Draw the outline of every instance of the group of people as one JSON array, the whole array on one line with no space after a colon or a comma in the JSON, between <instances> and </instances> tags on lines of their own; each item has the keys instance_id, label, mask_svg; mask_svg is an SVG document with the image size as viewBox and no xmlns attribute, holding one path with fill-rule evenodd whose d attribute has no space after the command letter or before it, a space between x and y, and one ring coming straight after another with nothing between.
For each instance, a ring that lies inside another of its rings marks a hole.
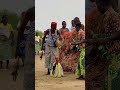
<instances>
[{"instance_id":1,"label":"group of people","mask_svg":"<svg viewBox=\"0 0 120 90\"><path fill-rule=\"evenodd\" d=\"M34 84L35 64L34 60L35 58L35 52L34 54L35 46L35 7L31 7L33 8L30 8L21 14L21 18L20 16L18 24L16 28L13 28L16 30L13 30L12 25L8 23L9 21L9 15L3 15L0 24L0 70L3 66L3 61L5 61L6 59L7 65L6 63L6 68L10 67L9 66L9 60L11 60L13 59L17 61L13 64L13 70L11 74L13 75L13 80L16 80L17 77L16 77L19 73L18 74L19 66L19 58L21 58L23 62L24 70L24 81L23 79L24 90L33 90L35 86ZM13 55L13 47L15 51L15 55Z\"/></svg>"},{"instance_id":2,"label":"group of people","mask_svg":"<svg viewBox=\"0 0 120 90\"><path fill-rule=\"evenodd\" d=\"M72 26L70 31L68 28L65 27L67 26L66 21L63 21L62 24L62 29L61 27L58 31L57 27L57 23L56 22L52 22L51 24L51 28L46 30L44 34L42 42L42 46L41 50L45 50L45 66L47 69L48 70L47 75L50 75L51 70L53 69L53 65L56 61L56 57L60 58L59 59L59 62L63 68L64 71L71 72L75 72L78 77L78 79L84 79L85 77L85 43L79 43L85 39L85 31L83 23L82 25L79 18L77 17L75 17L71 22Z\"/></svg>"}]
</instances>

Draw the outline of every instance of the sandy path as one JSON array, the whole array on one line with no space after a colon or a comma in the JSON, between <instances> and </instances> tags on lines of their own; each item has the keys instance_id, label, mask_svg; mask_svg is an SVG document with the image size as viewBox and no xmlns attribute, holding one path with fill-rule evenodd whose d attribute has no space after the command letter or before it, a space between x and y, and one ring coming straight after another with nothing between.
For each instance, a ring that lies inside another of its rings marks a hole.
<instances>
[{"instance_id":1,"label":"sandy path","mask_svg":"<svg viewBox=\"0 0 120 90\"><path fill-rule=\"evenodd\" d=\"M46 73L46 69L44 67L44 57L43 60L40 60L38 56L36 56L35 71L36 72L35 77L36 75L35 80L35 84L36 82L35 86L36 90L85 90L85 81L83 80L76 80L76 78L74 74L68 73L63 73L66 75L62 78L55 78L45 75Z\"/></svg>"}]
</instances>

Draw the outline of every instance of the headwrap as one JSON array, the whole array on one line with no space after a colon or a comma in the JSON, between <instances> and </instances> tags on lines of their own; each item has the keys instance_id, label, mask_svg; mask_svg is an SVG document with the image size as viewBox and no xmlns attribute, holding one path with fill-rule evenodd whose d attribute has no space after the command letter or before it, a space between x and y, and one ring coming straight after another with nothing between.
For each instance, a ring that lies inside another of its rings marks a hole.
<instances>
[{"instance_id":1,"label":"headwrap","mask_svg":"<svg viewBox=\"0 0 120 90\"><path fill-rule=\"evenodd\" d=\"M51 28L57 28L57 23L56 22L52 22L51 24Z\"/></svg>"}]
</instances>

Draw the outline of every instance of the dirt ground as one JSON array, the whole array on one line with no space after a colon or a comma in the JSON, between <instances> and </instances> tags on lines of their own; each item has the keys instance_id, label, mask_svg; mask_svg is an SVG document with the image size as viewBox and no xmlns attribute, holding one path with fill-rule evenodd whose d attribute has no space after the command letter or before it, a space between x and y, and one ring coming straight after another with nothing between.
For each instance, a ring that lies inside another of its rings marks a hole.
<instances>
[{"instance_id":1,"label":"dirt ground","mask_svg":"<svg viewBox=\"0 0 120 90\"><path fill-rule=\"evenodd\" d=\"M16 82L15 83L12 79L11 71L12 73L13 67L13 62L14 64L15 60L10 60L10 64L9 69L7 69L5 68L6 64L6 62L4 62L3 66L5 66L1 69L0 70L0 90L23 90L23 69L22 66L19 70L18 74L18 78ZM21 65L23 64L21 63L20 63Z\"/></svg>"},{"instance_id":2,"label":"dirt ground","mask_svg":"<svg viewBox=\"0 0 120 90\"><path fill-rule=\"evenodd\" d=\"M61 78L54 78L44 74L46 74L46 69L44 67L44 57L43 60L40 60L38 56L36 56L35 63L35 90L85 90L85 81L83 80L76 80L76 78L74 74L70 73L68 73L64 72L64 74L65 76ZM23 90L23 77L24 71L23 73L24 69L23 71L24 68L21 67L18 73L19 73L18 76L18 78L16 82L13 82L11 73L13 69L12 66L13 68L13 62L14 64L15 60L11 60L10 63L9 69L5 69L6 64L4 61L4 66L1 70L0 68L0 90ZM20 64L22 64L21 62Z\"/></svg>"},{"instance_id":3,"label":"dirt ground","mask_svg":"<svg viewBox=\"0 0 120 90\"><path fill-rule=\"evenodd\" d=\"M83 80L77 80L75 75L71 73L68 73L64 72L64 77L60 78L55 78L48 76L50 75L45 75L47 70L44 68L44 57L41 61L37 55L35 61L36 62L35 65L35 74L36 72L35 77L35 90L85 90L85 81Z\"/></svg>"}]
</instances>

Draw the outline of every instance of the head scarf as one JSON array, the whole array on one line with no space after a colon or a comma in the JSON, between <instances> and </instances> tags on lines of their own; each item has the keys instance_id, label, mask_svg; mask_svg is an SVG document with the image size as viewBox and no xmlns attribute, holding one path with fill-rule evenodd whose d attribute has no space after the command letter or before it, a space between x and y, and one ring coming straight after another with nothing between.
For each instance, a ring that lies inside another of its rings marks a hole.
<instances>
[{"instance_id":1,"label":"head scarf","mask_svg":"<svg viewBox=\"0 0 120 90\"><path fill-rule=\"evenodd\" d=\"M51 24L51 28L57 28L57 23L56 22L52 22Z\"/></svg>"}]
</instances>

